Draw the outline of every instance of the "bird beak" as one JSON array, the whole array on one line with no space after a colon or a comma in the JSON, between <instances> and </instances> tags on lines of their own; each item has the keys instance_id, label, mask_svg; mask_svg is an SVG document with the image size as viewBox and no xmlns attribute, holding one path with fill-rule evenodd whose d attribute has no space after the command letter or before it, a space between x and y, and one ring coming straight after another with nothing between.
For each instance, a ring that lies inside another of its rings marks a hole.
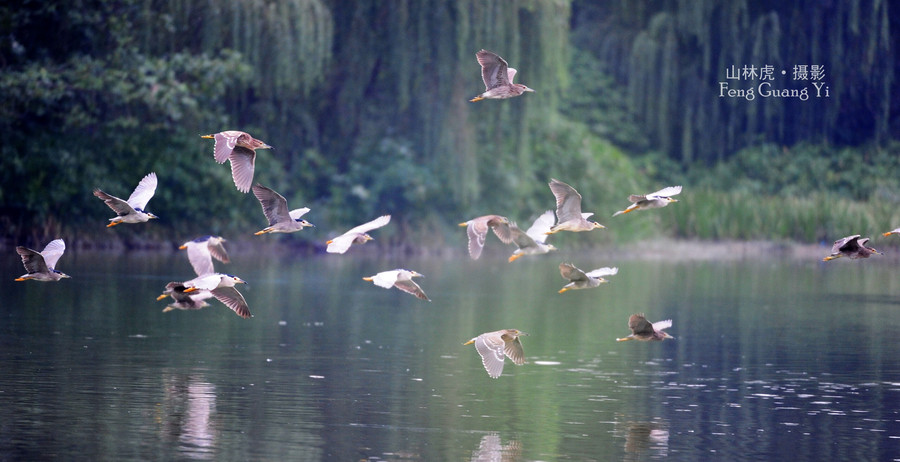
<instances>
[{"instance_id":1,"label":"bird beak","mask_svg":"<svg viewBox=\"0 0 900 462\"><path fill-rule=\"evenodd\" d=\"M529 92L535 92L535 90L528 87L525 87L524 91Z\"/></svg>"},{"instance_id":2,"label":"bird beak","mask_svg":"<svg viewBox=\"0 0 900 462\"><path fill-rule=\"evenodd\" d=\"M414 271L411 273L413 277L420 277L424 278L425 276L422 274Z\"/></svg>"},{"instance_id":3,"label":"bird beak","mask_svg":"<svg viewBox=\"0 0 900 462\"><path fill-rule=\"evenodd\" d=\"M518 334L518 336L528 336L531 334L527 334L529 333L519 331Z\"/></svg>"}]
</instances>

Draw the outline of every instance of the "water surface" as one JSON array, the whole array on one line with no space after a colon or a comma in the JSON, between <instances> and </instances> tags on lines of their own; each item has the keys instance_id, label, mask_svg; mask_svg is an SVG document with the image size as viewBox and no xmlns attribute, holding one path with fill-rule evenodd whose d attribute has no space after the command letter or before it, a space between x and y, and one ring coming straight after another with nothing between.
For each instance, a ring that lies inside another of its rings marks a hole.
<instances>
[{"instance_id":1,"label":"water surface","mask_svg":"<svg viewBox=\"0 0 900 462\"><path fill-rule=\"evenodd\" d=\"M900 288L896 260L838 261L763 260L720 262L645 262L560 254L506 262L504 256L488 253L480 259L376 258L351 252L342 256L235 256L233 264L216 267L248 280L250 288L240 287L255 317L245 321L217 302L202 311L161 313L165 303L154 300L168 281L192 278L184 255L66 253L58 266L74 278L56 283L12 282L23 270L14 254L0 264L0 459L401 460L554 460L823 460L900 460ZM523 338L528 364L507 365L500 379L489 379L473 347L461 344L479 333L513 327L532 334ZM601 288L556 294L563 284L556 265L565 259L585 269L618 265L620 272ZM433 303L363 281L361 277L400 266L426 274L419 282ZM628 334L627 317L643 311L651 321L672 318L675 340L647 343L614 341Z\"/></svg>"}]
</instances>

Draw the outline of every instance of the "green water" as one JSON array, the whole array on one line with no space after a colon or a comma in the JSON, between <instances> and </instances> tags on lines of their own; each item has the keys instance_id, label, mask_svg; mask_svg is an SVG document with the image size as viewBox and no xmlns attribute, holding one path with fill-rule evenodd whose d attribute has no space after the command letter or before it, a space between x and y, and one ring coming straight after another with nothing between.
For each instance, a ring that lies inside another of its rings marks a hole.
<instances>
[{"instance_id":1,"label":"green water","mask_svg":"<svg viewBox=\"0 0 900 462\"><path fill-rule=\"evenodd\" d=\"M216 267L250 282L241 288L255 317L244 321L215 300L203 311L161 313L165 303L154 300L168 281L193 277L183 255L66 253L58 267L74 278L53 283L11 281L24 271L14 254L0 265L0 459L174 460L486 460L501 453L510 460L823 460L888 460L900 458L900 339L900 280L894 259L822 262L793 260L673 263L606 259L574 254L554 254L507 263L504 255L487 253L482 259L378 258L351 251L344 256L234 255L232 264ZM479 333L513 327L531 334L522 339L528 363L520 367L508 362L500 379L489 379L474 348L461 344ZM620 273L598 288L557 294L564 283L556 266L565 259L586 270L617 265ZM401 266L425 274L418 282L434 302L374 286L361 278ZM672 318L674 340L650 343L614 341L628 334L627 319L631 313L644 312L651 321Z\"/></svg>"}]
</instances>

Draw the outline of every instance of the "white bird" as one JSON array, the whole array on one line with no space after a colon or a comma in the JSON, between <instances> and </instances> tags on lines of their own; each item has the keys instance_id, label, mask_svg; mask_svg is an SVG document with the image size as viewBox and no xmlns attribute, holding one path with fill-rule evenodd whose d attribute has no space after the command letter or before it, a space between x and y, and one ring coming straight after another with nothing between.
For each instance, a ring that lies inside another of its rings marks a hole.
<instances>
[{"instance_id":1,"label":"white bird","mask_svg":"<svg viewBox=\"0 0 900 462\"><path fill-rule=\"evenodd\" d=\"M114 196L108 194L99 189L94 189L93 194L105 202L111 209L117 213L116 217L109 219L110 223L106 227L111 227L123 223L139 223L158 218L153 214L145 211L146 205L153 196L157 187L157 178L156 174L151 172L143 178L135 189L126 201Z\"/></svg>"},{"instance_id":2,"label":"white bird","mask_svg":"<svg viewBox=\"0 0 900 462\"><path fill-rule=\"evenodd\" d=\"M613 216L627 213L638 210L644 210L664 207L671 203L678 201L670 196L678 195L682 190L682 186L670 186L650 194L642 195L630 195L628 199L633 204L624 210L617 211Z\"/></svg>"},{"instance_id":3,"label":"white bird","mask_svg":"<svg viewBox=\"0 0 900 462\"><path fill-rule=\"evenodd\" d=\"M555 246L545 243L550 230L554 223L554 215L552 210L548 210L538 217L527 231L522 232L514 222L510 226L510 232L513 242L519 248L509 257L508 261L512 262L525 255L532 255L545 254L551 251L557 250Z\"/></svg>"},{"instance_id":4,"label":"white bird","mask_svg":"<svg viewBox=\"0 0 900 462\"><path fill-rule=\"evenodd\" d=\"M253 193L259 201L262 207L265 216L268 221L269 226L253 234L258 235L268 233L289 233L302 230L305 227L313 227L315 226L304 219L300 218L311 210L307 207L305 207L289 211L286 199L278 193L271 189L256 183L252 188Z\"/></svg>"},{"instance_id":5,"label":"white bird","mask_svg":"<svg viewBox=\"0 0 900 462\"><path fill-rule=\"evenodd\" d=\"M342 254L346 252L352 244L363 244L374 238L366 234L370 231L384 226L389 223L391 215L383 215L371 221L353 228L341 235L326 242L327 246L326 251L329 253L335 253Z\"/></svg>"},{"instance_id":6,"label":"white bird","mask_svg":"<svg viewBox=\"0 0 900 462\"><path fill-rule=\"evenodd\" d=\"M234 311L235 313L243 318L248 318L252 316L250 312L248 304L242 295L235 287L236 284L247 284L241 278L226 274L215 273L201 276L183 283L186 288L183 292L188 293L205 290L209 291L214 297Z\"/></svg>"},{"instance_id":7,"label":"white bird","mask_svg":"<svg viewBox=\"0 0 900 462\"><path fill-rule=\"evenodd\" d=\"M27 273L15 279L15 281L23 281L31 279L38 281L57 281L63 278L69 278L71 277L55 269L56 264L65 251L65 245L63 239L57 239L52 241L40 252L21 246L16 246L16 251L20 256Z\"/></svg>"},{"instance_id":8,"label":"white bird","mask_svg":"<svg viewBox=\"0 0 900 462\"><path fill-rule=\"evenodd\" d=\"M516 329L505 329L482 334L468 341L463 345L475 344L476 349L481 357L483 365L491 378L498 378L502 373L504 366L504 356L508 357L515 365L521 365L525 363L524 351L521 343L518 337L529 335Z\"/></svg>"},{"instance_id":9,"label":"white bird","mask_svg":"<svg viewBox=\"0 0 900 462\"><path fill-rule=\"evenodd\" d=\"M195 272L199 276L203 276L208 274L215 273L212 258L224 263L230 263L230 259L225 249L223 244L227 240L218 236L204 236L185 243L178 248L181 249L186 249L189 261Z\"/></svg>"},{"instance_id":10,"label":"white bird","mask_svg":"<svg viewBox=\"0 0 900 462\"><path fill-rule=\"evenodd\" d=\"M608 282L604 277L617 274L619 268L615 267L605 267L596 269L589 272L585 272L570 263L562 263L558 266L562 277L570 282L557 292L561 294L569 290L587 289L597 287L601 284Z\"/></svg>"},{"instance_id":11,"label":"white bird","mask_svg":"<svg viewBox=\"0 0 900 462\"><path fill-rule=\"evenodd\" d=\"M425 277L421 274L413 271L402 269L397 269L380 272L373 276L362 278L364 280L373 282L377 286L388 289L395 287L400 290L413 295L422 300L431 301L420 287L411 279L414 277Z\"/></svg>"},{"instance_id":12,"label":"white bird","mask_svg":"<svg viewBox=\"0 0 900 462\"><path fill-rule=\"evenodd\" d=\"M230 159L233 180L236 187L239 191L245 193L249 191L252 183L255 169L256 149L272 149L269 145L262 141L254 138L246 132L233 130L230 130L203 136L200 138L215 139L214 152L214 159L221 164Z\"/></svg>"}]
</instances>

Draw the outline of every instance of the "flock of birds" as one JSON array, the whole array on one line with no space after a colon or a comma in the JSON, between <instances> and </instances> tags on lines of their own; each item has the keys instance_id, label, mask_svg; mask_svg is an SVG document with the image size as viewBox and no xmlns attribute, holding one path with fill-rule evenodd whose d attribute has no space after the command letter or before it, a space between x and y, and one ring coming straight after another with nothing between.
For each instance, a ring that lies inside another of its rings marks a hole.
<instances>
[{"instance_id":1,"label":"flock of birds","mask_svg":"<svg viewBox=\"0 0 900 462\"><path fill-rule=\"evenodd\" d=\"M598 222L588 220L594 213L582 213L582 197L571 185L552 178L549 187L556 200L556 209L543 212L525 232L506 217L499 215L484 215L459 224L467 230L469 256L476 260L480 258L489 230L504 244L513 244L517 247L507 261L512 262L524 256L545 254L557 249L546 241L548 236L562 231L583 232L606 228ZM214 297L244 319L252 316L247 302L235 286L246 282L239 277L214 271L213 259L226 263L230 261L223 244L226 240L217 236L204 236L185 243L179 248L187 250L188 260L198 277L184 282L169 282L157 301L171 296L172 300L163 311L201 309L209 305L206 300ZM305 207L289 211L286 199L274 190L253 182L257 149L267 149L272 147L242 131L229 130L201 137L214 140L214 159L221 164L229 160L236 189L243 193L252 191L260 204L269 225L254 235L296 232L315 225L302 218L310 209ZM529 335L514 328L480 334L463 345L474 345L490 378L498 378L502 373L506 357L518 366L525 363L524 351L519 337ZM107 226L111 227L124 223L142 223L158 217L145 209L155 193L158 181L155 172L143 177L126 201L97 188L92 192L116 213ZM508 67L507 62L495 53L481 49L477 54L486 90L469 101L510 98L535 91L524 85L512 83L517 70ZM21 246L16 247L27 273L14 280L56 281L71 277L55 268L66 248L63 239L54 239L40 252ZM558 292L599 287L619 271L614 266L585 271L563 261L559 266L561 277L568 282ZM354 245L361 245L373 239L368 233L389 224L391 215L382 215L327 241L326 253L344 254ZM431 301L414 279L422 274L406 269L393 269L362 278L384 288L396 288L426 301ZM671 319L650 323L642 313L629 316L628 324L631 334L618 340L660 341L672 337L664 331L672 326ZM672 197L681 193L682 186L671 186L649 194L629 196L630 205L612 216L664 207L678 201ZM841 257L866 258L879 251L866 245L869 239L854 235L835 241L830 255L824 261ZM883 235L900 234L899 227Z\"/></svg>"}]
</instances>

